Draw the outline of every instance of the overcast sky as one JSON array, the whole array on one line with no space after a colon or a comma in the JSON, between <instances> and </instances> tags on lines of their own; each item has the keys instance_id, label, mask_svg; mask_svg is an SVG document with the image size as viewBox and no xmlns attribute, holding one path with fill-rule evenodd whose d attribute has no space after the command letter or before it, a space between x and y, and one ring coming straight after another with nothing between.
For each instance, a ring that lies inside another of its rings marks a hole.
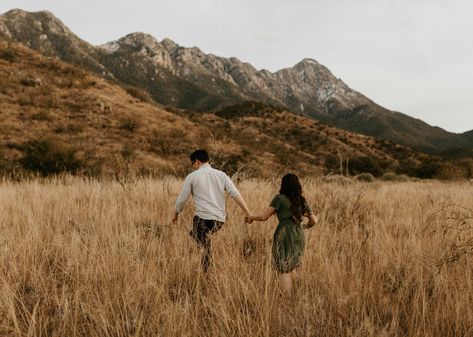
<instances>
[{"instance_id":1,"label":"overcast sky","mask_svg":"<svg viewBox=\"0 0 473 337\"><path fill-rule=\"evenodd\" d=\"M139 31L152 34L159 40L168 37L184 47L197 46L205 52L227 57L236 57L255 66L273 71L292 66L304 58L313 58L324 65L351 87L388 109L402 112L453 132L461 132L473 129L473 1L469 0L231 0L80 0L0 0L0 13L16 8L32 11L47 9L53 13L81 38L92 44L100 44L117 39L129 33Z\"/></svg>"}]
</instances>

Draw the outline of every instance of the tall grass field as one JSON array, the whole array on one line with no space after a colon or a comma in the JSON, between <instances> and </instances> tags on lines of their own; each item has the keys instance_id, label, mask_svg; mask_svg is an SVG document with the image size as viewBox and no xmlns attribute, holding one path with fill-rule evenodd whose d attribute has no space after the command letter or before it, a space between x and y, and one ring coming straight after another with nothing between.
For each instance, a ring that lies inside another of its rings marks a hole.
<instances>
[{"instance_id":1,"label":"tall grass field","mask_svg":"<svg viewBox=\"0 0 473 337\"><path fill-rule=\"evenodd\" d=\"M190 199L177 225L170 225L175 200L183 181L176 178L139 179L122 182L104 179L98 180L65 176L43 180L37 179L20 182L0 181L0 336L255 336L473 336L473 187L470 183L414 182L383 182L365 183L346 180L303 180L304 195L318 214L319 224L306 232L306 248L301 267L297 271L294 295L288 298L281 290L277 276L271 265L271 241L278 219L244 225L242 212L232 200L227 201L228 218L223 228L212 236L214 264L206 275L200 271L200 252L189 236L194 205ZM263 212L279 189L279 180L243 180L237 184L252 211Z\"/></svg>"}]
</instances>

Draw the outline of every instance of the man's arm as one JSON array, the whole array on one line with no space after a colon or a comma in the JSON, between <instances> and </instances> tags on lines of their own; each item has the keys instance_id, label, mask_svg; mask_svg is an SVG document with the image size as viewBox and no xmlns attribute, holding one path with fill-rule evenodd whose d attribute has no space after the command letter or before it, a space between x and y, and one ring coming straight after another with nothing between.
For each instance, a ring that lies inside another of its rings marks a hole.
<instances>
[{"instance_id":1,"label":"man's arm","mask_svg":"<svg viewBox=\"0 0 473 337\"><path fill-rule=\"evenodd\" d=\"M187 176L184 182L183 186L179 195L177 198L175 206L175 210L174 215L172 219L172 223L174 224L177 222L180 211L181 212L185 205L187 201L192 190L191 183L189 176Z\"/></svg>"},{"instance_id":2,"label":"man's arm","mask_svg":"<svg viewBox=\"0 0 473 337\"><path fill-rule=\"evenodd\" d=\"M251 214L247 206L245 201L241 195L239 193L239 195L233 198L233 199L240 207L245 213L248 217Z\"/></svg>"}]
</instances>

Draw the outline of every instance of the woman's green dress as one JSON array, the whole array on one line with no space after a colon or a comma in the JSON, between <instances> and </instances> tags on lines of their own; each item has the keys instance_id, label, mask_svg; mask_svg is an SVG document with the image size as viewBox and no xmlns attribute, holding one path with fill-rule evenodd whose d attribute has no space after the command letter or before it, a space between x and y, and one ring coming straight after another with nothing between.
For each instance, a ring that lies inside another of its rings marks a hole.
<instances>
[{"instance_id":1,"label":"woman's green dress","mask_svg":"<svg viewBox=\"0 0 473 337\"><path fill-rule=\"evenodd\" d=\"M270 205L272 207L276 210L279 223L274 234L272 248L273 263L277 271L281 273L286 273L290 272L295 268L300 265L301 259L304 252L305 240L302 224L298 221L294 222L291 211L291 204L289 199L284 195L278 194L273 199ZM305 204L301 214L308 214L312 212L311 208L306 204Z\"/></svg>"}]
</instances>

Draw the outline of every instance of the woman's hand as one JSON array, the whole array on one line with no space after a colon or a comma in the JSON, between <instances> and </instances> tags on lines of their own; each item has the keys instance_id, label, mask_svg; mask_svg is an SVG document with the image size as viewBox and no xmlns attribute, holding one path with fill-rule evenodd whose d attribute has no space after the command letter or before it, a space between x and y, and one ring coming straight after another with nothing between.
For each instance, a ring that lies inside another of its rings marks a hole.
<instances>
[{"instance_id":1,"label":"woman's hand","mask_svg":"<svg viewBox=\"0 0 473 337\"><path fill-rule=\"evenodd\" d=\"M313 212L308 215L309 222L308 220L308 223L304 225L304 228L307 229L311 228L317 224L318 223L318 219Z\"/></svg>"},{"instance_id":2,"label":"woman's hand","mask_svg":"<svg viewBox=\"0 0 473 337\"><path fill-rule=\"evenodd\" d=\"M245 216L244 220L245 222L245 224L251 224L253 222L254 218L254 217L250 215L248 216L249 215Z\"/></svg>"},{"instance_id":3,"label":"woman's hand","mask_svg":"<svg viewBox=\"0 0 473 337\"><path fill-rule=\"evenodd\" d=\"M309 229L311 228L316 224L314 223L309 222L303 225L304 229Z\"/></svg>"}]
</instances>

